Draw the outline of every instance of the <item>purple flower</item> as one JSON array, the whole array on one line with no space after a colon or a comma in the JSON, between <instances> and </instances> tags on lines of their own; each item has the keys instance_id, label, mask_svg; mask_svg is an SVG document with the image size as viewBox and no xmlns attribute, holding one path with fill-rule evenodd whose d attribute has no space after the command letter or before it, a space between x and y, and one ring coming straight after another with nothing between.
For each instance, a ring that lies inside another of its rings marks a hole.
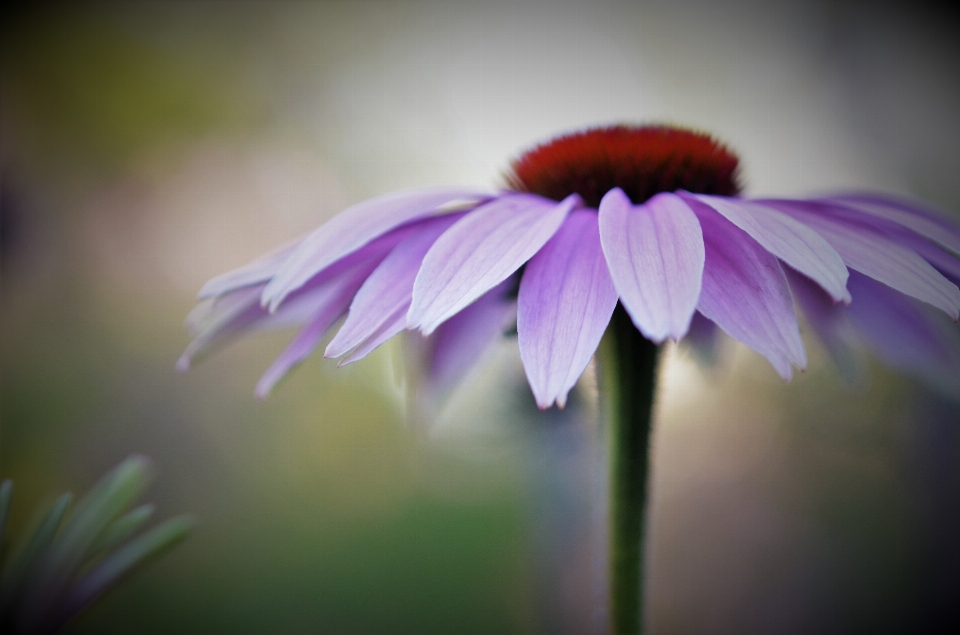
<instances>
[{"instance_id":1,"label":"purple flower","mask_svg":"<svg viewBox=\"0 0 960 635\"><path fill-rule=\"evenodd\" d=\"M641 333L654 342L683 339L694 325L699 339L717 327L766 357L785 381L807 364L794 302L837 359L844 359L852 333L887 361L924 376L951 391L960 391L960 334L935 308L956 322L960 311L960 228L923 204L890 196L856 194L810 199L754 199L738 197L737 157L707 135L675 128L614 126L565 136L533 149L513 163L506 190L495 193L460 188L428 189L389 194L351 207L304 238L246 266L208 281L199 294L206 301L189 320L197 335L178 364L184 370L198 354L244 331L302 325L301 330L259 381L256 395L265 397L280 378L310 354L329 328L347 316L324 352L349 364L404 330L417 329L429 337L428 376L435 382L453 382L461 376L491 340L515 319L520 355L539 407L561 406L593 355L619 301Z\"/></svg>"}]
</instances>

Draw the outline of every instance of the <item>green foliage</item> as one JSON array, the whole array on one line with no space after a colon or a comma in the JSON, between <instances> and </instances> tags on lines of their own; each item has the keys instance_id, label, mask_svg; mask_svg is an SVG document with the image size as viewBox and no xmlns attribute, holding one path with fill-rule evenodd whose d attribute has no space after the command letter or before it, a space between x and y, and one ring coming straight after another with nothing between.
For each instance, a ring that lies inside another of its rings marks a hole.
<instances>
[{"instance_id":1,"label":"green foliage","mask_svg":"<svg viewBox=\"0 0 960 635\"><path fill-rule=\"evenodd\" d=\"M102 478L68 514L73 498L69 492L60 496L48 510L39 509L31 526L13 548L0 550L0 626L3 632L29 634L55 632L136 568L173 546L185 537L192 523L186 516L175 517L148 531L134 536L152 516L153 505L144 505L126 511L143 492L150 479L149 460L141 456L130 456ZM7 479L0 487L0 543L5 548L5 521L12 496L12 483Z\"/></svg>"}]
</instances>

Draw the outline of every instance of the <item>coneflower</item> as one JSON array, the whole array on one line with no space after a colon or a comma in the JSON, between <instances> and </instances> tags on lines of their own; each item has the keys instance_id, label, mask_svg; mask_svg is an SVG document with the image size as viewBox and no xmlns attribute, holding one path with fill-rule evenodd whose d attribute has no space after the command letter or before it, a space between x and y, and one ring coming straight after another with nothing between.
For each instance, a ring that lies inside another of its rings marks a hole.
<instances>
[{"instance_id":1,"label":"coneflower","mask_svg":"<svg viewBox=\"0 0 960 635\"><path fill-rule=\"evenodd\" d=\"M956 332L929 312L932 306L956 322L960 311L960 228L926 206L887 195L857 194L811 199L754 199L739 197L738 157L708 134L674 127L617 125L565 135L531 149L514 161L506 177L507 189L495 193L459 188L415 190L386 195L351 207L309 235L245 267L209 281L199 295L209 301L190 319L197 334L178 364L186 370L195 356L225 339L251 329L304 324L300 331L259 382L256 394L265 397L282 376L311 353L326 332L343 316L347 316L324 354L352 363L403 330L416 329L433 338L433 359L457 359L457 364L433 364L428 372L458 374L515 310L519 349L529 384L539 407L562 406L607 333L600 371L611 422L611 616L615 633L637 632L641 623L641 566L647 451L659 344L684 338L693 322L723 331L764 356L785 381L807 364L795 309L795 298L830 350L842 351L849 326L884 357L951 390L960 391L960 352Z\"/></svg>"}]
</instances>

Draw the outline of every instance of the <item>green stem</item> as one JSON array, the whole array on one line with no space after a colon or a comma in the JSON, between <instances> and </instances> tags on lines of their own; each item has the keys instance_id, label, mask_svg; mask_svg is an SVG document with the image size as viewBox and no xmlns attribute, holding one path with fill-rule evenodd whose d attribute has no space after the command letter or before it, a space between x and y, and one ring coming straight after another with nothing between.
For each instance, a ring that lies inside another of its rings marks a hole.
<instances>
[{"instance_id":1,"label":"green stem","mask_svg":"<svg viewBox=\"0 0 960 635\"><path fill-rule=\"evenodd\" d=\"M599 357L601 390L605 397L610 445L610 572L611 632L616 635L633 635L641 632L643 620L642 602L643 592L643 545L650 435L659 347L641 335L622 306L618 305L605 335L605 341Z\"/></svg>"}]
</instances>

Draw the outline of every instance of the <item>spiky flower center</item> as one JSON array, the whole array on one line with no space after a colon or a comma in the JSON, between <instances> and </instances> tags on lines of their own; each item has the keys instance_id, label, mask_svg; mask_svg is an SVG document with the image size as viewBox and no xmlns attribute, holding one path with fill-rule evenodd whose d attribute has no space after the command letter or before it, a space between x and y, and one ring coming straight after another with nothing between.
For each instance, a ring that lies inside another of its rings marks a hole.
<instances>
[{"instance_id":1,"label":"spiky flower center","mask_svg":"<svg viewBox=\"0 0 960 635\"><path fill-rule=\"evenodd\" d=\"M559 137L531 149L512 162L510 171L506 175L507 185L513 190L537 194L558 201L573 193L579 194L588 206L597 207L605 194L614 187L620 187L635 204L640 204L659 192L670 192L682 189L690 192L731 196L739 193L738 170L739 159L724 145L707 134L665 125L634 126L616 125L573 133Z\"/></svg>"}]
</instances>

